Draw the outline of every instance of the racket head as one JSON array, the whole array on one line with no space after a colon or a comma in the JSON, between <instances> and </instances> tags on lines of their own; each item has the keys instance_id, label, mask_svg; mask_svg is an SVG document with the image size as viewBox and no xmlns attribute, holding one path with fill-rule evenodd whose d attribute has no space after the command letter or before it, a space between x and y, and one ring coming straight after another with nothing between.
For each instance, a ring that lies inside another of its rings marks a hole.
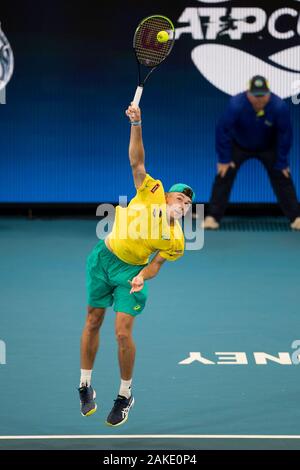
<instances>
[{"instance_id":1,"label":"racket head","mask_svg":"<svg viewBox=\"0 0 300 470\"><path fill-rule=\"evenodd\" d=\"M4 88L7 84L11 78L13 73L14 67L14 58L12 50L10 45L2 29L0 24L0 90Z\"/></svg>"},{"instance_id":2,"label":"racket head","mask_svg":"<svg viewBox=\"0 0 300 470\"><path fill-rule=\"evenodd\" d=\"M141 64L146 67L154 68L164 61L171 51L174 45L175 39L175 29L171 20L165 16L159 15L153 15L145 18L140 22L135 32L133 42L133 46L137 60ZM168 33L169 37L168 41L164 42L159 42L157 38L157 34L162 31L166 31Z\"/></svg>"}]
</instances>

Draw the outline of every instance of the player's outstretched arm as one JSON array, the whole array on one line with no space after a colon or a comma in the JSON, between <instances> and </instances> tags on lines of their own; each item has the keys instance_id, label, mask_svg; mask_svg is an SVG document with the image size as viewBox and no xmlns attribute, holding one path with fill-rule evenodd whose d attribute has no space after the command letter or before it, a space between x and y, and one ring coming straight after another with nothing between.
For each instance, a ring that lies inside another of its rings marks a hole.
<instances>
[{"instance_id":1,"label":"player's outstretched arm","mask_svg":"<svg viewBox=\"0 0 300 470\"><path fill-rule=\"evenodd\" d=\"M141 272L130 281L131 287L130 293L137 292L138 292L142 289L144 285L144 281L150 279L154 278L158 273L161 267L166 260L167 259L163 258L157 253L156 255L148 265L140 271Z\"/></svg>"},{"instance_id":2,"label":"player's outstretched arm","mask_svg":"<svg viewBox=\"0 0 300 470\"><path fill-rule=\"evenodd\" d=\"M131 124L131 128L129 148L129 158L134 180L135 186L137 190L142 184L146 176L146 172L144 163L145 159L145 155L142 136L141 117L141 108L134 106L132 102L126 111L126 115L129 117Z\"/></svg>"}]
</instances>

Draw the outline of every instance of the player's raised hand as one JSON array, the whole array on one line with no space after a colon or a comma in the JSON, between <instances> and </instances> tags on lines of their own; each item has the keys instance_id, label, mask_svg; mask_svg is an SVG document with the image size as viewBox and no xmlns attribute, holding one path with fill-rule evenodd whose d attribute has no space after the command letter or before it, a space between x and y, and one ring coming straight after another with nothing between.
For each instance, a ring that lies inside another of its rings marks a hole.
<instances>
[{"instance_id":1,"label":"player's raised hand","mask_svg":"<svg viewBox=\"0 0 300 470\"><path fill-rule=\"evenodd\" d=\"M133 122L137 122L141 120L141 111L139 107L134 105L132 101L125 113L132 123Z\"/></svg>"},{"instance_id":2,"label":"player's raised hand","mask_svg":"<svg viewBox=\"0 0 300 470\"><path fill-rule=\"evenodd\" d=\"M130 293L138 292L141 291L144 286L144 280L143 276L137 275L132 280L131 282L130 280L128 281L131 285L131 288Z\"/></svg>"}]
</instances>

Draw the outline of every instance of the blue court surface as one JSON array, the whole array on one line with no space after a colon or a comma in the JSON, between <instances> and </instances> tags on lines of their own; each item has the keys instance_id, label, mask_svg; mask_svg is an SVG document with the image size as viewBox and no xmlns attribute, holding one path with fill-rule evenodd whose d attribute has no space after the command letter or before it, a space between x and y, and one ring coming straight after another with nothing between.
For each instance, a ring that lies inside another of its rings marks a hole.
<instances>
[{"instance_id":1,"label":"blue court surface","mask_svg":"<svg viewBox=\"0 0 300 470\"><path fill-rule=\"evenodd\" d=\"M114 337L114 312L109 308L101 333L101 344L93 374L93 384L97 391L98 412L87 419L80 415L77 387L79 380L79 345L86 312L85 275L85 258L96 242L96 219L28 219L0 218L1 286L0 449L300 449L300 367L296 361L300 345L299 276L300 254L300 234L291 231L285 219L226 219L220 232L206 232L204 247L199 251L187 251L184 257L176 263L166 263L157 278L149 282L149 301L143 314L136 319L135 332L137 355L133 387L136 402L126 424L118 428L109 428L104 423L119 389L119 376L116 341Z\"/></svg>"}]
</instances>

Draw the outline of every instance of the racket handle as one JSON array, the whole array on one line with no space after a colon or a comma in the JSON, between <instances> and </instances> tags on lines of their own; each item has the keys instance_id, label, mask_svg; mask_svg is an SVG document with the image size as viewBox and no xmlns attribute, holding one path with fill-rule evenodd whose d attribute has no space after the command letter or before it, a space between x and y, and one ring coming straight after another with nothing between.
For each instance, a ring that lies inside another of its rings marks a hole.
<instances>
[{"instance_id":1,"label":"racket handle","mask_svg":"<svg viewBox=\"0 0 300 470\"><path fill-rule=\"evenodd\" d=\"M139 105L140 100L143 92L143 88L142 86L138 86L136 90L135 95L133 100L133 104L138 107Z\"/></svg>"}]
</instances>

